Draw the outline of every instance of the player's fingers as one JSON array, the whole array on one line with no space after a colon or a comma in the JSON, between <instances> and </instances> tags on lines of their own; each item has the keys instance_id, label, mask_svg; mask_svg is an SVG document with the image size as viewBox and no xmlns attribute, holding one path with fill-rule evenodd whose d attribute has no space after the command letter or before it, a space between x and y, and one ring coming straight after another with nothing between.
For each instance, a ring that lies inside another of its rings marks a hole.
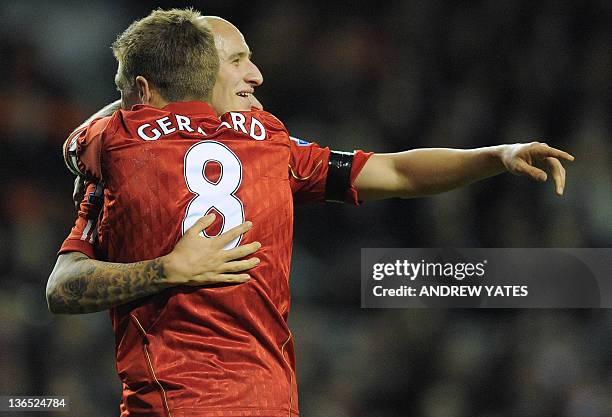
<instances>
[{"instance_id":1,"label":"player's fingers","mask_svg":"<svg viewBox=\"0 0 612 417\"><path fill-rule=\"evenodd\" d=\"M546 172L540 169L533 166L522 160L520 160L516 165L515 169L515 173L521 175L526 175L537 181L543 182L547 180L547 176Z\"/></svg>"},{"instance_id":2,"label":"player's fingers","mask_svg":"<svg viewBox=\"0 0 612 417\"><path fill-rule=\"evenodd\" d=\"M223 257L228 261L242 258L251 254L257 251L262 245L258 242L254 242L247 244L236 247L226 251L224 251Z\"/></svg>"},{"instance_id":3,"label":"player's fingers","mask_svg":"<svg viewBox=\"0 0 612 417\"><path fill-rule=\"evenodd\" d=\"M221 272L239 272L248 270L253 268L259 264L260 262L259 258L251 258L246 260L234 261L225 263L221 268Z\"/></svg>"},{"instance_id":4,"label":"player's fingers","mask_svg":"<svg viewBox=\"0 0 612 417\"><path fill-rule=\"evenodd\" d=\"M562 196L565 184L565 170L561 163L558 159L549 157L545 159L550 168L550 171L553 177L555 184L555 190L558 196Z\"/></svg>"},{"instance_id":5,"label":"player's fingers","mask_svg":"<svg viewBox=\"0 0 612 417\"><path fill-rule=\"evenodd\" d=\"M223 246L235 239L239 236L248 231L252 226L252 222L247 221L233 228L218 236L217 238L220 244Z\"/></svg>"},{"instance_id":6,"label":"player's fingers","mask_svg":"<svg viewBox=\"0 0 612 417\"><path fill-rule=\"evenodd\" d=\"M214 221L216 217L214 213L209 214L204 216L197 220L195 224L187 230L185 234L195 235L200 234L200 232L210 226Z\"/></svg>"},{"instance_id":7,"label":"player's fingers","mask_svg":"<svg viewBox=\"0 0 612 417\"><path fill-rule=\"evenodd\" d=\"M183 285L192 286L198 286L211 285L221 283L242 283L247 281L251 278L249 274L244 273L240 274L234 274L224 273L222 274L218 274L212 277L208 277L199 279L193 279L189 281Z\"/></svg>"},{"instance_id":8,"label":"player's fingers","mask_svg":"<svg viewBox=\"0 0 612 417\"><path fill-rule=\"evenodd\" d=\"M552 157L561 159L569 161L574 161L575 157L566 152L549 146L545 144L539 144L534 148L537 155L541 157Z\"/></svg>"},{"instance_id":9,"label":"player's fingers","mask_svg":"<svg viewBox=\"0 0 612 417\"><path fill-rule=\"evenodd\" d=\"M220 274L217 276L219 280L218 282L239 283L247 282L247 281L251 279L250 275L246 273L241 273L243 274Z\"/></svg>"}]
</instances>

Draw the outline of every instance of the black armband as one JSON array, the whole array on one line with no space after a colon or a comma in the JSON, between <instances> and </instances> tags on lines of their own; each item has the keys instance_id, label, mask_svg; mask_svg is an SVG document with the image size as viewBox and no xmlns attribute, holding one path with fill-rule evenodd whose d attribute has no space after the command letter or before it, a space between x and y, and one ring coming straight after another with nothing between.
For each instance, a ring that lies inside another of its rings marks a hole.
<instances>
[{"instance_id":1,"label":"black armband","mask_svg":"<svg viewBox=\"0 0 612 417\"><path fill-rule=\"evenodd\" d=\"M329 202L336 202L345 203L347 192L350 187L350 175L354 156L354 152L347 152L331 151L329 156L328 169L325 191L325 200Z\"/></svg>"}]
</instances>

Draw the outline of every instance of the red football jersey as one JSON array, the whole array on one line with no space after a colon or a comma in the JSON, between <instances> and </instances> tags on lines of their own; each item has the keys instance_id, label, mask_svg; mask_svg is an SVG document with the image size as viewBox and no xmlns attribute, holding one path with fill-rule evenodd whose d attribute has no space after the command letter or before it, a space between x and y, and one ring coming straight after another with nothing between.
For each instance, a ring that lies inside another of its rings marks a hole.
<instances>
[{"instance_id":1,"label":"red football jersey","mask_svg":"<svg viewBox=\"0 0 612 417\"><path fill-rule=\"evenodd\" d=\"M123 382L122 416L285 416L298 414L293 340L287 324L290 305L289 282L293 221L293 201L315 201L324 199L330 149L290 138L282 123L268 112L260 111L227 113L219 119L207 104L199 102L172 103L161 109L141 105L96 121L68 138L65 155L83 174L104 182L104 208L97 230L96 258L117 262L131 262L150 259L169 253L185 230L206 213L215 210L219 221L215 233L225 231L249 219L255 224L251 230L227 247L258 240L263 246L257 253L262 262L248 274L253 278L245 284L205 287L174 287L159 294L111 309L111 314L116 340L117 370ZM90 256L97 214L90 201L83 205L76 224L59 252L80 251ZM357 151L353 163L347 200L357 203L357 193L351 185L370 155Z\"/></svg>"}]
</instances>

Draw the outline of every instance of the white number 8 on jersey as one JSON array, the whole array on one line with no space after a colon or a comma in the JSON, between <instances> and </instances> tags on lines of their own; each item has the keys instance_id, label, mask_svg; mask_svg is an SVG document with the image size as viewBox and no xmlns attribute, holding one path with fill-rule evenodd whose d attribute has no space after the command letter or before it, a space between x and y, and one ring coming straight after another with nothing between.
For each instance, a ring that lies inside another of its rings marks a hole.
<instances>
[{"instance_id":1,"label":"white number 8 on jersey","mask_svg":"<svg viewBox=\"0 0 612 417\"><path fill-rule=\"evenodd\" d=\"M224 144L214 141L202 141L192 146L185 154L184 167L184 173L186 184L189 190L197 196L188 205L182 228L183 235L199 219L214 208L222 216L222 225L220 234L244 222L244 209L241 201L234 194L241 184L242 176L242 167L241 162L235 154ZM204 172L207 163L212 161L217 162L221 167L220 177L216 183L209 181ZM240 236L226 245L224 249L230 249L238 245L242 236Z\"/></svg>"}]
</instances>

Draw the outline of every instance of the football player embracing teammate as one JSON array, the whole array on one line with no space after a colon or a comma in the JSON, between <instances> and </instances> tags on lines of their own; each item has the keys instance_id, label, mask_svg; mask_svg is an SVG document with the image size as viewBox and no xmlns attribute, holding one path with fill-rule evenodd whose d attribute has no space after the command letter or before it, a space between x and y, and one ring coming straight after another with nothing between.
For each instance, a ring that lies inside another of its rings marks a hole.
<instances>
[{"instance_id":1,"label":"football player embracing teammate","mask_svg":"<svg viewBox=\"0 0 612 417\"><path fill-rule=\"evenodd\" d=\"M106 108L67 139L64 158L72 171L105 185L91 185L76 224L63 246L47 287L50 310L60 313L82 313L110 308L116 343L117 370L123 383L122 416L298 416L293 339L287 323L290 306L289 280L294 202L341 201L357 204L361 200L394 197L414 197L442 192L506 171L546 181L545 169L553 175L557 193L562 195L566 174L558 159L573 160L569 154L540 143L506 145L468 150L423 149L391 154L339 152L291 138L283 124L273 115L253 107L253 91L264 79L250 59L250 51L238 29L222 18L203 18L195 10L158 10L131 25L112 46L119 65L116 81L123 100ZM96 202L104 201L98 223Z\"/></svg>"}]
</instances>

